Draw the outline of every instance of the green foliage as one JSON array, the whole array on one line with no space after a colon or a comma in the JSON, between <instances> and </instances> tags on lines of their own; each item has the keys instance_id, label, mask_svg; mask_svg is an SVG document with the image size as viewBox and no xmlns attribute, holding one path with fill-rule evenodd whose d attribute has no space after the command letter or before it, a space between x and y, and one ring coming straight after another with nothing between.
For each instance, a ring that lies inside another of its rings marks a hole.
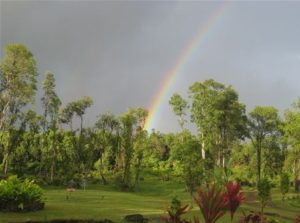
<instances>
[{"instance_id":1,"label":"green foliage","mask_svg":"<svg viewBox=\"0 0 300 223\"><path fill-rule=\"evenodd\" d=\"M285 113L286 124L284 125L285 136L288 143L291 147L291 151L287 154L287 157L285 165L287 170L289 170L289 172L293 174L294 181L295 191L300 191L300 139L299 135L300 129L300 99L298 99L298 101L293 105L292 109L287 110Z\"/></svg>"},{"instance_id":2,"label":"green foliage","mask_svg":"<svg viewBox=\"0 0 300 223\"><path fill-rule=\"evenodd\" d=\"M44 204L42 201L43 192L41 188L31 180L27 179L26 178L23 182L15 176L11 176L6 180L0 180L0 211L30 211L39 210L44 208Z\"/></svg>"},{"instance_id":3,"label":"green foliage","mask_svg":"<svg viewBox=\"0 0 300 223\"><path fill-rule=\"evenodd\" d=\"M256 181L256 175L251 166L243 165L236 165L232 167L232 171L233 173L231 177L232 180L236 180L241 182L244 185L249 185L247 186L253 185Z\"/></svg>"},{"instance_id":4,"label":"green foliage","mask_svg":"<svg viewBox=\"0 0 300 223\"><path fill-rule=\"evenodd\" d=\"M14 151L15 145L19 140L20 131L15 131L14 127L20 118L21 110L23 108L28 104L33 103L36 90L36 81L37 73L36 62L31 52L26 47L21 44L10 44L5 47L5 52L0 67L0 131L7 131L7 143L2 144L3 148L2 167L3 165L4 175L8 174L11 158Z\"/></svg>"},{"instance_id":5,"label":"green foliage","mask_svg":"<svg viewBox=\"0 0 300 223\"><path fill-rule=\"evenodd\" d=\"M175 135L173 142L169 145L171 149L170 160L169 160L173 165L174 172L181 178L186 185L188 193L192 194L197 186L201 185L204 177L203 168L203 163L201 158L201 154L199 152L200 145L196 138L187 130L185 130L180 133Z\"/></svg>"},{"instance_id":6,"label":"green foliage","mask_svg":"<svg viewBox=\"0 0 300 223\"><path fill-rule=\"evenodd\" d=\"M282 200L286 199L285 198L285 194L288 193L290 185L289 175L287 173L283 172L280 176L280 189L282 196Z\"/></svg>"},{"instance_id":7,"label":"green foliage","mask_svg":"<svg viewBox=\"0 0 300 223\"><path fill-rule=\"evenodd\" d=\"M280 132L278 127L280 122L277 109L273 107L269 106L257 106L250 112L248 120L249 136L256 151L257 171L257 183L260 181L262 173L262 152L263 146L266 141L266 138L270 137L274 139L278 138Z\"/></svg>"},{"instance_id":8,"label":"green foliage","mask_svg":"<svg viewBox=\"0 0 300 223\"><path fill-rule=\"evenodd\" d=\"M179 123L182 130L186 121L184 116L186 115L186 110L188 109L188 105L187 101L182 98L179 94L175 93L176 94L173 94L169 101L170 106L171 105L174 112L177 117L178 115L179 121Z\"/></svg>"},{"instance_id":9,"label":"green foliage","mask_svg":"<svg viewBox=\"0 0 300 223\"><path fill-rule=\"evenodd\" d=\"M48 127L52 128L52 129L56 128L56 125L58 121L59 107L61 106L61 102L55 91L55 81L54 74L50 72L48 72L47 71L45 80L43 82L43 88L44 94L41 100L42 100L42 104L44 108L44 115L45 121L49 115L50 119Z\"/></svg>"},{"instance_id":10,"label":"green foliage","mask_svg":"<svg viewBox=\"0 0 300 223\"><path fill-rule=\"evenodd\" d=\"M271 186L270 181L266 178L261 178L259 182L258 183L257 187L258 191L258 196L260 200L261 204L261 212L263 216L263 212L264 208L269 200L270 200L271 196Z\"/></svg>"},{"instance_id":11,"label":"green foliage","mask_svg":"<svg viewBox=\"0 0 300 223\"><path fill-rule=\"evenodd\" d=\"M161 220L165 222L166 223L188 223L188 221L181 219L181 215L185 214L189 209L189 205L181 206L181 202L177 197L173 197L171 203L170 207L167 210L168 214L169 215L165 217L161 217Z\"/></svg>"},{"instance_id":12,"label":"green foliage","mask_svg":"<svg viewBox=\"0 0 300 223\"><path fill-rule=\"evenodd\" d=\"M239 102L238 95L236 91L230 86L226 86L223 84L210 79L203 82L195 82L189 89L189 95L192 100L191 112L192 116L192 121L196 124L200 138L202 158L205 158L205 167L207 170L212 168L216 165L224 168L230 157L232 144L246 135L246 124L245 105Z\"/></svg>"},{"instance_id":13,"label":"green foliage","mask_svg":"<svg viewBox=\"0 0 300 223\"><path fill-rule=\"evenodd\" d=\"M63 107L55 88L55 78L53 73L47 72L42 84L43 94L41 102L44 109L42 116L29 108L29 104L33 103L36 90L37 69L35 60L31 52L22 44L11 44L6 47L0 67L0 158L4 175L13 174L23 177L33 177L42 182L60 185L65 185L69 180L77 178L81 180L90 178L94 181L106 184L114 183L124 189L131 190L137 186L145 168L160 176L162 180L184 182L187 191L192 195L197 186L216 181L222 184L233 178L251 186L256 175L275 179L284 168L293 178L295 186L300 177L299 134L299 102L295 104L294 109L285 112L286 123L280 122L276 109L272 107L257 107L249 115L248 129L253 143L251 148L246 141L242 142L247 133L246 124L245 105L239 101L238 93L231 87L211 79L201 82L195 82L189 89L189 101L175 93L169 102L178 118L183 132L165 134L153 131L150 135L143 129L148 112L143 108L129 109L126 113L116 116L109 113L103 114L91 129L83 126L83 119L87 109L94 103L90 97L83 97ZM189 113L198 130L197 136L184 128ZM80 129L73 129L74 116L79 117ZM70 132L61 125L66 124L70 126ZM260 171L254 172L256 165Z\"/></svg>"}]
</instances>

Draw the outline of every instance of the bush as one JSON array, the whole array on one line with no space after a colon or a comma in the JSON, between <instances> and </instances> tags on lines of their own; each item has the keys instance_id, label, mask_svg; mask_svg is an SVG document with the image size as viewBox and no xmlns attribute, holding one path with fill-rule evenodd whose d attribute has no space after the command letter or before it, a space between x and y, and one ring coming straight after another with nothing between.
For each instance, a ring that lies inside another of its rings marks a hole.
<instances>
[{"instance_id":1,"label":"bush","mask_svg":"<svg viewBox=\"0 0 300 223\"><path fill-rule=\"evenodd\" d=\"M286 199L285 198L285 194L288 193L289 189L290 183L289 177L287 173L282 173L280 177L280 189L282 196L282 200Z\"/></svg>"},{"instance_id":2,"label":"bush","mask_svg":"<svg viewBox=\"0 0 300 223\"><path fill-rule=\"evenodd\" d=\"M225 197L225 192L224 192L219 188L218 188L216 184L213 184L209 186L207 190L205 190L202 188L198 188L197 192L197 196L194 199L196 203L199 207L205 221L205 223L214 223L226 213L228 205L228 203L224 197Z\"/></svg>"},{"instance_id":3,"label":"bush","mask_svg":"<svg viewBox=\"0 0 300 223\"><path fill-rule=\"evenodd\" d=\"M268 179L266 178L262 178L258 183L257 187L258 191L258 196L261 202L261 213L262 217L261 218L263 219L264 208L269 200L270 200L271 192L271 185Z\"/></svg>"},{"instance_id":4,"label":"bush","mask_svg":"<svg viewBox=\"0 0 300 223\"><path fill-rule=\"evenodd\" d=\"M186 213L189 209L189 205L181 206L181 201L174 197L171 202L170 208L169 206L167 210L168 216L165 216L161 217L161 220L166 223L189 223L189 222L183 219L181 219L181 216Z\"/></svg>"},{"instance_id":5,"label":"bush","mask_svg":"<svg viewBox=\"0 0 300 223\"><path fill-rule=\"evenodd\" d=\"M16 212L21 211L31 211L40 210L44 208L44 204L42 201L43 192L41 188L36 184L32 180L26 179L22 181L15 176L11 176L6 180L0 180L0 211L12 211Z\"/></svg>"}]
</instances>

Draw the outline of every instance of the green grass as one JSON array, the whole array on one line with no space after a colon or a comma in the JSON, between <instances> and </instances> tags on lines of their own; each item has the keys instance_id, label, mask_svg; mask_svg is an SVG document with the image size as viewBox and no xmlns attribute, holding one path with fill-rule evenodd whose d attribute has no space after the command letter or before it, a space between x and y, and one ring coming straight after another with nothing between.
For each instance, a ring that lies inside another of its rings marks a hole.
<instances>
[{"instance_id":1,"label":"green grass","mask_svg":"<svg viewBox=\"0 0 300 223\"><path fill-rule=\"evenodd\" d=\"M31 220L70 219L102 219L106 218L117 222L121 222L126 214L133 214L140 213L154 221L160 216L164 215L164 210L169 203L172 197L176 195L184 204L188 203L192 200L184 189L184 185L176 182L163 182L152 176L145 179L140 185L135 192L120 192L110 186L96 185L89 185L85 191L81 190L76 190L67 201L66 197L67 193L65 188L49 188L45 189L45 193L46 205L44 210L30 213L0 213L0 221L1 223ZM300 202L295 200L288 200L283 203L278 190L272 190L272 203L266 208L266 212L272 215L282 223L292 223L297 213L300 213ZM247 198L245 204L240 208L239 216L242 210L248 211L251 210L259 210L260 204L255 198L255 193L249 189L244 191ZM188 219L195 215L200 216L200 212L194 203L194 207L186 216ZM230 223L228 214L218 222Z\"/></svg>"}]
</instances>

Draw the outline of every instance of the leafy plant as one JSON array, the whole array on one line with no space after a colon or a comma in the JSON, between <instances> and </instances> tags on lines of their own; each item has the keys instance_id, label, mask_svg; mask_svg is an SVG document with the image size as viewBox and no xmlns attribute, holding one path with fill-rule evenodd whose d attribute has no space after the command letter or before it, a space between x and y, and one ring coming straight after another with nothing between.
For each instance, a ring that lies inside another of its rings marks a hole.
<instances>
[{"instance_id":1,"label":"leafy plant","mask_svg":"<svg viewBox=\"0 0 300 223\"><path fill-rule=\"evenodd\" d=\"M258 195L260 199L261 203L261 213L263 219L264 208L266 205L269 199L270 199L271 185L268 179L266 178L262 178L258 183L257 187L258 191Z\"/></svg>"},{"instance_id":2,"label":"leafy plant","mask_svg":"<svg viewBox=\"0 0 300 223\"><path fill-rule=\"evenodd\" d=\"M189 209L189 205L181 206L181 201L175 197L174 197L171 202L171 204L169 208L167 209L168 215L169 216L164 216L160 219L166 223L189 223L189 222L183 219L181 219L181 216L186 213Z\"/></svg>"},{"instance_id":3,"label":"leafy plant","mask_svg":"<svg viewBox=\"0 0 300 223\"><path fill-rule=\"evenodd\" d=\"M42 201L43 192L41 188L31 180L27 179L23 181L19 180L16 176L12 176L5 180L0 180L0 211L28 211L39 210L44 208L44 204Z\"/></svg>"},{"instance_id":4,"label":"leafy plant","mask_svg":"<svg viewBox=\"0 0 300 223\"><path fill-rule=\"evenodd\" d=\"M287 173L282 173L280 177L280 190L282 195L282 199L284 202L285 198L285 194L288 193L289 189L290 183L289 177Z\"/></svg>"},{"instance_id":5,"label":"leafy plant","mask_svg":"<svg viewBox=\"0 0 300 223\"><path fill-rule=\"evenodd\" d=\"M231 181L227 183L226 187L227 191L225 194L225 200L227 201L229 210L230 210L231 220L231 222L233 222L234 214L235 213L237 209L244 200L245 198L242 192L240 192L240 183Z\"/></svg>"},{"instance_id":6,"label":"leafy plant","mask_svg":"<svg viewBox=\"0 0 300 223\"><path fill-rule=\"evenodd\" d=\"M207 190L203 190L202 188L198 188L197 192L197 196L194 199L201 211L205 221L205 223L214 223L226 213L226 210L228 206L228 203L225 198L224 199L225 193L219 188L218 188L216 184L213 184L209 186Z\"/></svg>"}]
</instances>

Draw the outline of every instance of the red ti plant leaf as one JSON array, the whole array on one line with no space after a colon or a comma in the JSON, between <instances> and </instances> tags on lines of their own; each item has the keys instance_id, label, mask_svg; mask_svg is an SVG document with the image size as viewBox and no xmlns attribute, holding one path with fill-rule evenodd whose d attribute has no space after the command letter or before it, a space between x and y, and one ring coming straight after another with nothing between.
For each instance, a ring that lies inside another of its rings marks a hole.
<instances>
[{"instance_id":1,"label":"red ti plant leaf","mask_svg":"<svg viewBox=\"0 0 300 223\"><path fill-rule=\"evenodd\" d=\"M226 186L227 190L224 197L228 204L228 207L230 211L231 218L231 222L233 221L234 215L237 209L241 204L244 200L245 198L243 194L240 190L240 183L236 182L229 181Z\"/></svg>"},{"instance_id":2,"label":"red ti plant leaf","mask_svg":"<svg viewBox=\"0 0 300 223\"><path fill-rule=\"evenodd\" d=\"M202 188L198 188L197 192L197 196L193 198L197 204L198 205L206 223L214 223L226 213L227 207L228 206L227 202L224 198L225 193L214 184L213 184L209 186L208 190L203 190Z\"/></svg>"}]
</instances>

